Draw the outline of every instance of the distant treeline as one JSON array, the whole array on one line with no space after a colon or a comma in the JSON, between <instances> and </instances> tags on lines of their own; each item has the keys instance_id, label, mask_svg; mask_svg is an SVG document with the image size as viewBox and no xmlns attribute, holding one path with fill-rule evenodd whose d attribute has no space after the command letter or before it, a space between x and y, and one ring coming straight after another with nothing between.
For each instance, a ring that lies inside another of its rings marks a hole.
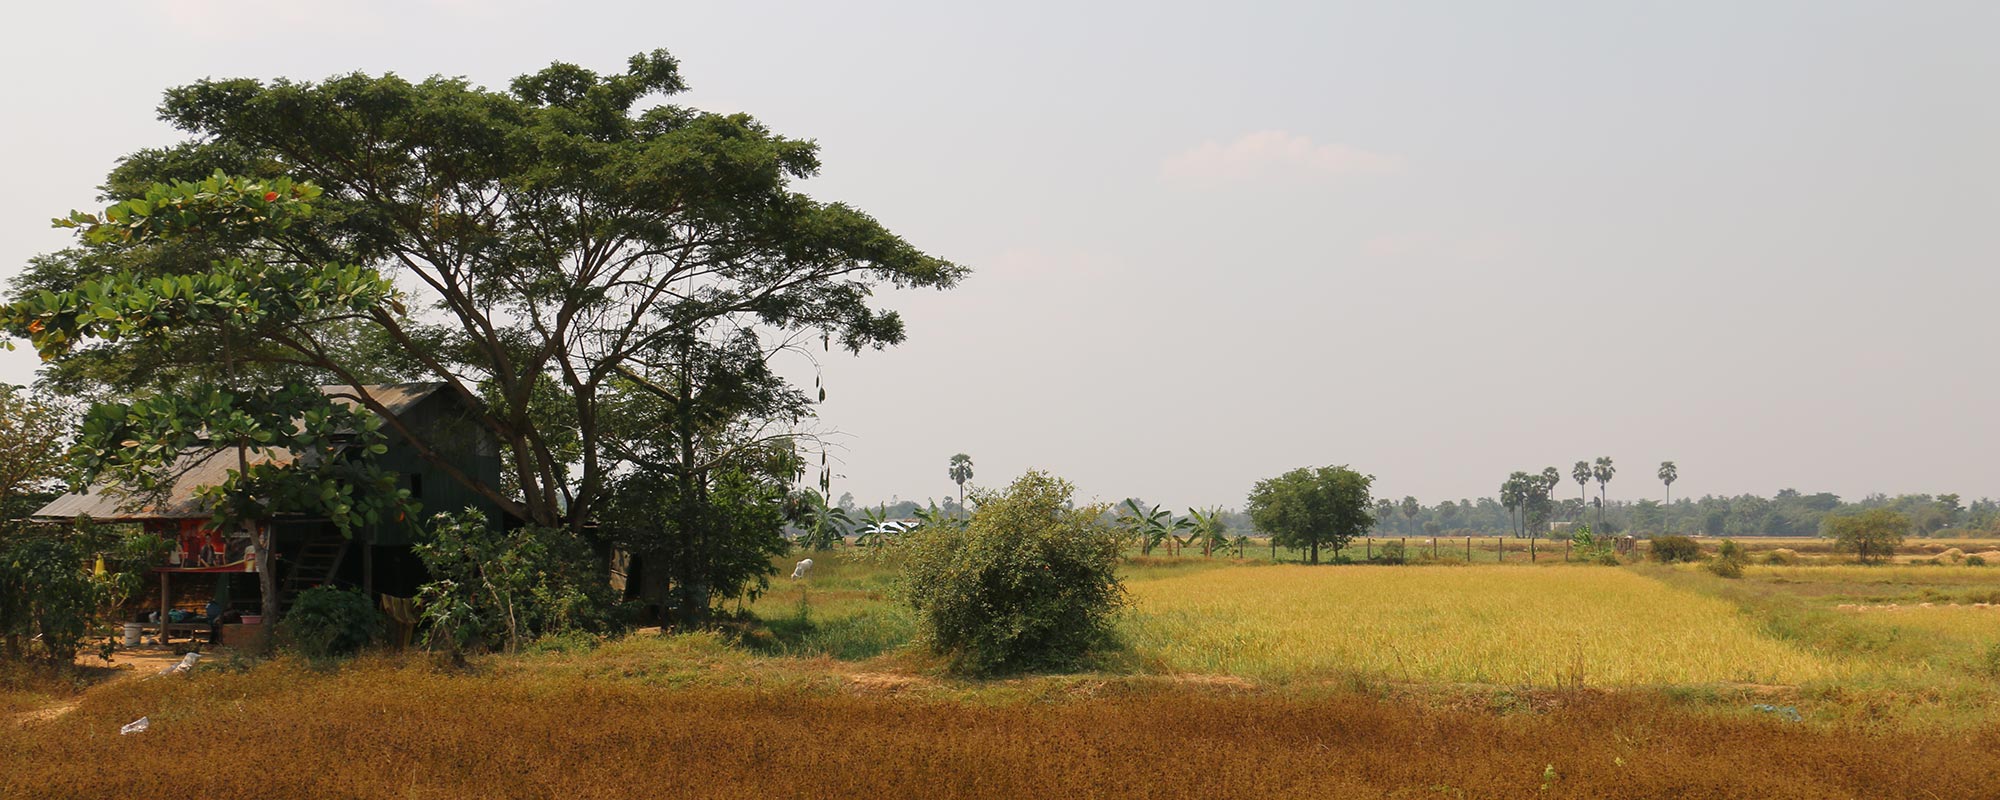
<instances>
[{"instance_id":1,"label":"distant treeline","mask_svg":"<svg viewBox=\"0 0 2000 800\"><path fill-rule=\"evenodd\" d=\"M2000 534L2000 501L1982 499L1965 504L1957 494L1869 495L1852 503L1830 493L1806 494L1787 488L1772 498L1748 494L1731 497L1708 495L1693 499L1677 498L1670 504L1650 499L1629 502L1614 500L1605 506L1600 532L1619 534L1693 534L1713 536L1819 536L1825 518L1881 508L1897 511L1910 520L1913 534L1920 536L1980 536ZM1426 505L1407 497L1400 501L1378 500L1376 529L1383 535L1411 536L1446 535L1506 535L1513 531L1508 510L1496 499L1481 497ZM1596 504L1574 497L1555 501L1546 527L1537 526L1538 533L1562 532L1580 523L1599 527Z\"/></svg>"},{"instance_id":2,"label":"distant treeline","mask_svg":"<svg viewBox=\"0 0 2000 800\"><path fill-rule=\"evenodd\" d=\"M1966 503L1956 494L1869 495L1851 502L1827 492L1808 494L1787 488L1770 497L1747 494L1730 497L1707 495L1695 499L1675 498L1670 505L1656 500L1611 501L1604 510L1601 532L1619 534L1691 534L1738 537L1819 535L1827 516L1851 514L1878 508L1892 509L1910 519L1913 535L1933 537L2000 536L2000 500L1984 498ZM1497 498L1487 497L1447 500L1428 505L1409 497L1377 499L1375 536L1513 536L1517 526L1508 510ZM1533 527L1541 535L1564 533L1577 524L1599 525L1596 504L1577 497L1554 500L1546 524ZM926 504L902 500L881 506L889 518L909 518ZM1228 508L1222 516L1232 533L1253 533L1247 514ZM946 498L945 507L956 509L955 498ZM853 509L852 497L843 497L843 505Z\"/></svg>"}]
</instances>

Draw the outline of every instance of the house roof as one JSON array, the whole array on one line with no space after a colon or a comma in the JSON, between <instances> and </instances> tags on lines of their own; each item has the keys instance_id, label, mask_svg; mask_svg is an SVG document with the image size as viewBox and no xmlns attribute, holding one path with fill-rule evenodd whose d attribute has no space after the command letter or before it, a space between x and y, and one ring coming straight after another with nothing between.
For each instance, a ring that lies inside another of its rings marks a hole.
<instances>
[{"instance_id":1,"label":"house roof","mask_svg":"<svg viewBox=\"0 0 2000 800\"><path fill-rule=\"evenodd\" d=\"M196 494L200 488L221 484L238 465L236 449L203 450L184 453L172 468L173 484L163 493L131 492L108 482L95 485L84 492L63 494L31 515L40 518L72 518L83 516L102 521L202 518L211 516L214 510ZM343 385L319 387L321 391L344 405L359 406L361 392L373 398L397 417L404 414L443 386L438 383L403 383L355 386ZM289 464L297 455L283 448L250 449L244 456L250 464Z\"/></svg>"}]
</instances>

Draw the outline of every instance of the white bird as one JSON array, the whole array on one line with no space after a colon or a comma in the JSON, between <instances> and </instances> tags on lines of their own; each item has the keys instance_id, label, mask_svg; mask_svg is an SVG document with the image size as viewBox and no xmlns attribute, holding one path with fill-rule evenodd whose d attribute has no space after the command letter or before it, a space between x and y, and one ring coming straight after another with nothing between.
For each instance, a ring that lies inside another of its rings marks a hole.
<instances>
[{"instance_id":1,"label":"white bird","mask_svg":"<svg viewBox=\"0 0 2000 800\"><path fill-rule=\"evenodd\" d=\"M808 558L797 562L794 571L791 575L792 579L801 579L810 569L814 563L812 559Z\"/></svg>"}]
</instances>

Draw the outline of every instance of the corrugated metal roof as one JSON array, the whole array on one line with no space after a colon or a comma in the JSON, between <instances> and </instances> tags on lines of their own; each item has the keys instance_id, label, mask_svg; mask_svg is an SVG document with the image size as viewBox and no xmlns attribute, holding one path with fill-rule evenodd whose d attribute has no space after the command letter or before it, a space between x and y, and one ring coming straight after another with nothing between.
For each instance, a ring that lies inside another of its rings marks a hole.
<instances>
[{"instance_id":1,"label":"corrugated metal roof","mask_svg":"<svg viewBox=\"0 0 2000 800\"><path fill-rule=\"evenodd\" d=\"M83 493L64 494L35 512L32 516L47 518L73 518L86 515L101 521L131 521L154 519L201 518L211 516L214 511L195 494L199 488L221 484L238 465L236 449L204 450L184 454L173 467L174 480L170 489L160 494L134 493L110 484L100 484ZM358 406L361 392L375 399L393 414L400 417L442 386L438 383L407 383L358 386L321 386L321 391L339 402ZM291 451L281 448L253 449L246 454L249 463L288 464L296 457Z\"/></svg>"}]
</instances>

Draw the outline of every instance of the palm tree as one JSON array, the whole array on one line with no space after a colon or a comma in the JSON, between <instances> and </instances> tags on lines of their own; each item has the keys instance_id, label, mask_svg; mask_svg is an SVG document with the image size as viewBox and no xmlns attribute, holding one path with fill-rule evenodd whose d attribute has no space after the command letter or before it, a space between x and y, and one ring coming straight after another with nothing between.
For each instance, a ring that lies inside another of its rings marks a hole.
<instances>
[{"instance_id":1,"label":"palm tree","mask_svg":"<svg viewBox=\"0 0 2000 800\"><path fill-rule=\"evenodd\" d=\"M1502 485L1500 491L1502 505L1509 511L1509 520L1518 539L1524 529L1526 508L1529 496L1531 479L1528 473L1516 470ZM1517 516L1516 510L1522 512Z\"/></svg>"},{"instance_id":2,"label":"palm tree","mask_svg":"<svg viewBox=\"0 0 2000 800\"><path fill-rule=\"evenodd\" d=\"M960 453L951 457L948 470L948 476L959 486L959 508L964 509L964 486L974 476L973 463L968 454Z\"/></svg>"},{"instance_id":3,"label":"palm tree","mask_svg":"<svg viewBox=\"0 0 2000 800\"><path fill-rule=\"evenodd\" d=\"M1666 505L1671 506L1671 484L1677 480L1677 467L1673 461L1663 461L1660 466L1657 475L1663 482L1666 488Z\"/></svg>"},{"instance_id":4,"label":"palm tree","mask_svg":"<svg viewBox=\"0 0 2000 800\"><path fill-rule=\"evenodd\" d=\"M1607 490L1608 482L1615 476L1615 468L1612 461L1609 457L1598 457L1591 470L1591 475L1600 485L1600 495L1598 507L1598 524L1596 530L1603 530L1603 517L1608 500Z\"/></svg>"},{"instance_id":5,"label":"palm tree","mask_svg":"<svg viewBox=\"0 0 2000 800\"><path fill-rule=\"evenodd\" d=\"M1580 491L1580 498L1587 500L1587 485L1593 475L1589 461L1580 461L1574 463L1571 473L1572 478L1579 483Z\"/></svg>"}]
</instances>

